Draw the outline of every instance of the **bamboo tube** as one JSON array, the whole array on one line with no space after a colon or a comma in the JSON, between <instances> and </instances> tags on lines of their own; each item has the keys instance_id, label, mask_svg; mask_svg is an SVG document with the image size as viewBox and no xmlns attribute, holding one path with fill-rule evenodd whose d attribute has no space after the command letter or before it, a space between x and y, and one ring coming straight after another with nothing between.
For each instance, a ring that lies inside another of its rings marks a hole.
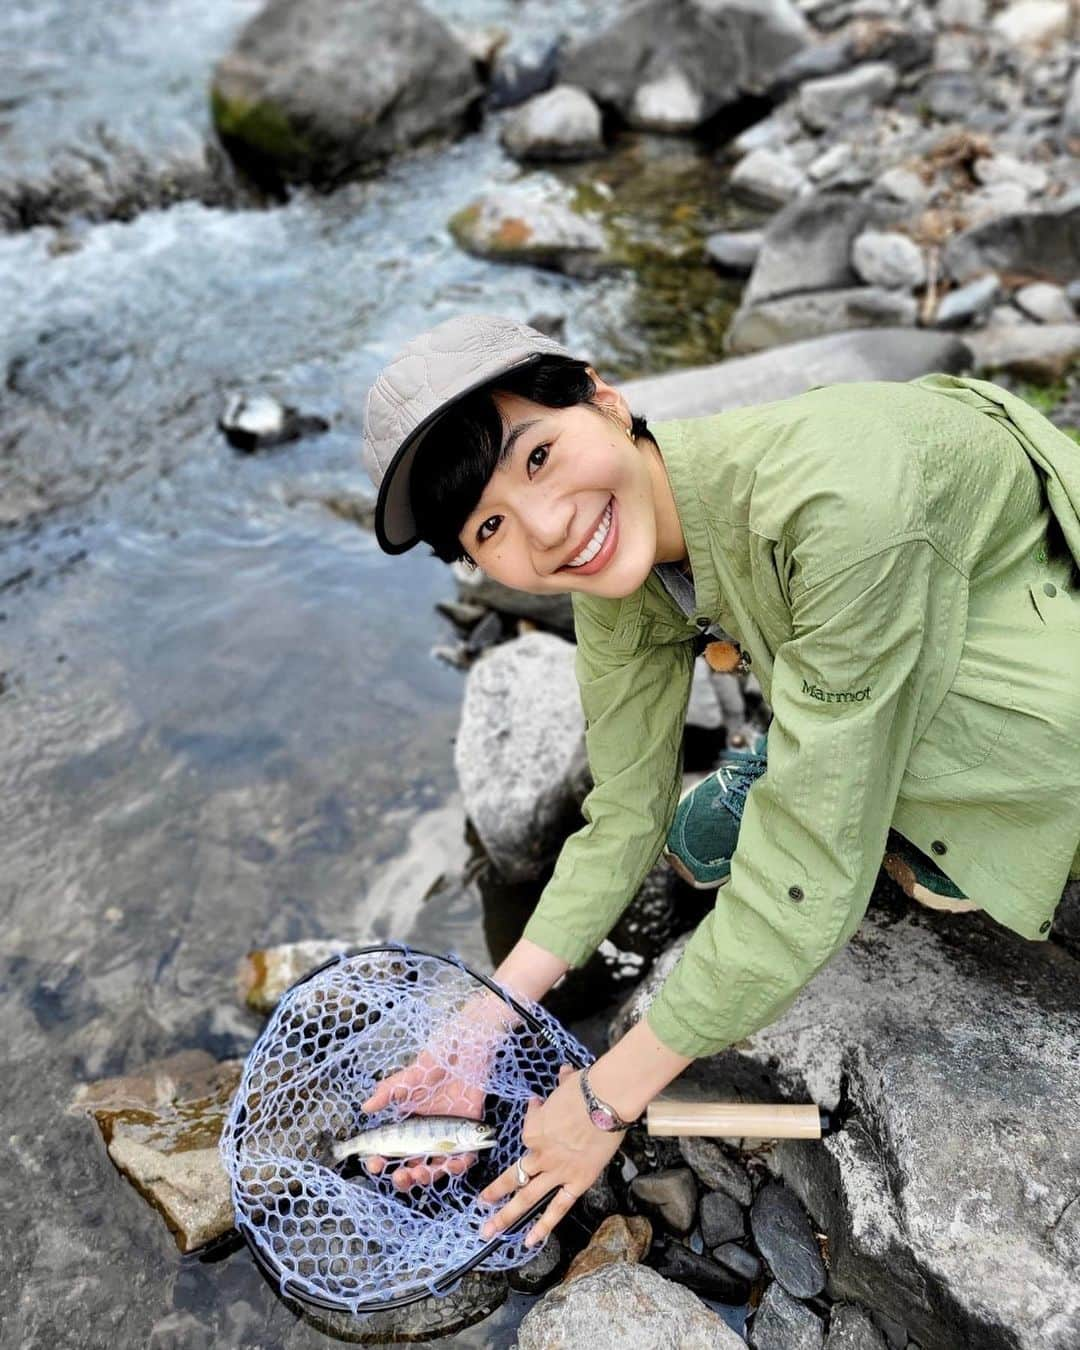
<instances>
[{"instance_id":1,"label":"bamboo tube","mask_svg":"<svg viewBox=\"0 0 1080 1350\"><path fill-rule=\"evenodd\" d=\"M732 1138L820 1138L828 1129L828 1116L815 1104L730 1103L657 1098L646 1109L646 1126L649 1136L702 1136Z\"/></svg>"}]
</instances>

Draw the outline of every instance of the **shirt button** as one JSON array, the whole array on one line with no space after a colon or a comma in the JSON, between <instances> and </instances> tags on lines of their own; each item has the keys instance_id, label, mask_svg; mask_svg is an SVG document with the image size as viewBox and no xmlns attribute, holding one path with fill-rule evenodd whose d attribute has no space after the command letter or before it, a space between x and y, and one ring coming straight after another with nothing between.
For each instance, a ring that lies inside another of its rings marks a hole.
<instances>
[{"instance_id":1,"label":"shirt button","mask_svg":"<svg viewBox=\"0 0 1080 1350\"><path fill-rule=\"evenodd\" d=\"M931 849L935 854L940 856L946 854L947 850L947 845L942 841L936 840L931 843Z\"/></svg>"},{"instance_id":2,"label":"shirt button","mask_svg":"<svg viewBox=\"0 0 1080 1350\"><path fill-rule=\"evenodd\" d=\"M799 902L804 899L804 892L802 888L796 885L789 888L788 895L792 901Z\"/></svg>"},{"instance_id":3,"label":"shirt button","mask_svg":"<svg viewBox=\"0 0 1080 1350\"><path fill-rule=\"evenodd\" d=\"M699 616L694 621L696 626L699 630L704 631L708 629L710 625L710 621L708 618Z\"/></svg>"},{"instance_id":4,"label":"shirt button","mask_svg":"<svg viewBox=\"0 0 1080 1350\"><path fill-rule=\"evenodd\" d=\"M1043 585L1044 594L1048 597L1054 597L1057 592L1057 587L1052 583L1048 582Z\"/></svg>"},{"instance_id":5,"label":"shirt button","mask_svg":"<svg viewBox=\"0 0 1080 1350\"><path fill-rule=\"evenodd\" d=\"M1051 922L1048 920L1043 922L1040 926L1039 931L1041 933L1045 933L1049 930L1051 926Z\"/></svg>"}]
</instances>

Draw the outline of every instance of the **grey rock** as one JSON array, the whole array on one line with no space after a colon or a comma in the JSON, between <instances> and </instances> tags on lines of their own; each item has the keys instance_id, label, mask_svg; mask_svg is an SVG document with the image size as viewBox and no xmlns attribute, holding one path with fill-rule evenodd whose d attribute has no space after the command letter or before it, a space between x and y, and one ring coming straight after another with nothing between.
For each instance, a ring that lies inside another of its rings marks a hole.
<instances>
[{"instance_id":1,"label":"grey rock","mask_svg":"<svg viewBox=\"0 0 1080 1350\"><path fill-rule=\"evenodd\" d=\"M1066 146L1080 138L1080 64L1078 64L1070 76L1061 116L1061 130Z\"/></svg>"},{"instance_id":2,"label":"grey rock","mask_svg":"<svg viewBox=\"0 0 1080 1350\"><path fill-rule=\"evenodd\" d=\"M619 1346L621 1350L657 1350L674 1344L682 1350L740 1350L744 1341L690 1291L667 1280L649 1267L617 1261L548 1292L524 1317L517 1332L517 1350L553 1350L557 1347Z\"/></svg>"},{"instance_id":3,"label":"grey rock","mask_svg":"<svg viewBox=\"0 0 1080 1350\"><path fill-rule=\"evenodd\" d=\"M485 101L487 107L493 111L516 106L550 88L555 81L562 42L560 38L553 42L545 34L538 37L527 35L521 40L515 40L515 35L496 55Z\"/></svg>"},{"instance_id":4,"label":"grey rock","mask_svg":"<svg viewBox=\"0 0 1080 1350\"><path fill-rule=\"evenodd\" d=\"M593 276L604 263L606 242L602 226L572 208L568 198L549 188L513 187L492 189L456 213L448 224L457 244L471 254L494 261L525 263L578 276Z\"/></svg>"},{"instance_id":5,"label":"grey rock","mask_svg":"<svg viewBox=\"0 0 1080 1350\"><path fill-rule=\"evenodd\" d=\"M853 147L849 142L837 142L811 161L807 168L807 175L813 182L818 183L851 166Z\"/></svg>"},{"instance_id":6,"label":"grey rock","mask_svg":"<svg viewBox=\"0 0 1080 1350\"><path fill-rule=\"evenodd\" d=\"M511 114L501 132L502 143L511 154L520 159L563 160L586 158L602 152L603 144L600 109L586 91L567 85L559 85L528 100Z\"/></svg>"},{"instance_id":7,"label":"grey rock","mask_svg":"<svg viewBox=\"0 0 1080 1350\"><path fill-rule=\"evenodd\" d=\"M1049 182L1049 174L1042 165L1025 161L1007 153L998 152L993 155L976 157L973 164L973 172L979 183L988 184L1005 182L1018 184L1031 194L1039 194L1045 190Z\"/></svg>"},{"instance_id":8,"label":"grey rock","mask_svg":"<svg viewBox=\"0 0 1080 1350\"><path fill-rule=\"evenodd\" d=\"M699 1207L699 1219L704 1246L711 1248L741 1239L745 1233L745 1218L740 1204L722 1191L710 1191L702 1197Z\"/></svg>"},{"instance_id":9,"label":"grey rock","mask_svg":"<svg viewBox=\"0 0 1080 1350\"><path fill-rule=\"evenodd\" d=\"M707 731L717 731L723 724L721 708L711 681L709 669L704 660L698 659L694 664L689 701L685 721L686 727Z\"/></svg>"},{"instance_id":10,"label":"grey rock","mask_svg":"<svg viewBox=\"0 0 1080 1350\"><path fill-rule=\"evenodd\" d=\"M888 1350L885 1336L874 1324L866 1312L856 1304L840 1303L834 1305L831 1311L828 1331L824 1350Z\"/></svg>"},{"instance_id":11,"label":"grey rock","mask_svg":"<svg viewBox=\"0 0 1080 1350\"><path fill-rule=\"evenodd\" d=\"M740 1304L746 1302L749 1292L746 1280L704 1254L677 1241L661 1239L651 1259L655 1269L665 1277L685 1286L703 1297L729 1304Z\"/></svg>"},{"instance_id":12,"label":"grey rock","mask_svg":"<svg viewBox=\"0 0 1080 1350\"><path fill-rule=\"evenodd\" d=\"M671 1168L635 1178L630 1187L630 1193L641 1210L655 1218L669 1231L681 1235L689 1233L695 1222L697 1203L697 1187L693 1172L688 1168Z\"/></svg>"},{"instance_id":13,"label":"grey rock","mask_svg":"<svg viewBox=\"0 0 1080 1350\"><path fill-rule=\"evenodd\" d=\"M759 254L764 234L763 230L745 230L734 232L719 232L707 237L704 243L704 249L708 259L721 270L734 275L748 275L752 270Z\"/></svg>"},{"instance_id":14,"label":"grey rock","mask_svg":"<svg viewBox=\"0 0 1080 1350\"><path fill-rule=\"evenodd\" d=\"M965 339L971 352L976 369L982 372L1004 371L1038 383L1051 383L1062 378L1080 356L1080 323L1074 322L1064 324L989 326L980 332L970 334Z\"/></svg>"},{"instance_id":15,"label":"grey rock","mask_svg":"<svg viewBox=\"0 0 1080 1350\"><path fill-rule=\"evenodd\" d=\"M763 1269L761 1261L752 1253L744 1247L734 1242L726 1242L712 1249L712 1257L719 1264L737 1276L750 1282L758 1279Z\"/></svg>"},{"instance_id":16,"label":"grey rock","mask_svg":"<svg viewBox=\"0 0 1080 1350\"><path fill-rule=\"evenodd\" d=\"M827 1277L810 1219L798 1198L787 1186L771 1181L758 1193L751 1210L751 1227L755 1243L776 1279L793 1297L806 1299L815 1296L825 1288Z\"/></svg>"},{"instance_id":17,"label":"grey rock","mask_svg":"<svg viewBox=\"0 0 1080 1350\"><path fill-rule=\"evenodd\" d=\"M583 1211L591 1220L598 1222L615 1213L618 1207L618 1197L606 1168L581 1197L579 1203Z\"/></svg>"},{"instance_id":18,"label":"grey rock","mask_svg":"<svg viewBox=\"0 0 1080 1350\"><path fill-rule=\"evenodd\" d=\"M998 303L992 310L989 317L987 327L992 328L1000 325L1030 327L1032 321L1023 314L1010 303Z\"/></svg>"},{"instance_id":19,"label":"grey rock","mask_svg":"<svg viewBox=\"0 0 1080 1350\"><path fill-rule=\"evenodd\" d=\"M780 350L733 358L709 366L626 382L622 388L635 409L653 421L703 415L798 393L816 385L851 380L910 379L935 370L958 372L970 364L970 354L964 343L950 334L894 328L833 334L788 346Z\"/></svg>"},{"instance_id":20,"label":"grey rock","mask_svg":"<svg viewBox=\"0 0 1080 1350\"><path fill-rule=\"evenodd\" d=\"M921 248L906 236L892 231L865 230L855 240L852 247L852 266L864 283L891 288L910 289L923 285L926 279L925 261Z\"/></svg>"},{"instance_id":21,"label":"grey rock","mask_svg":"<svg viewBox=\"0 0 1080 1350\"><path fill-rule=\"evenodd\" d=\"M756 1311L749 1329L749 1343L753 1350L820 1350L824 1343L823 1323L812 1310L785 1292L777 1281L768 1286Z\"/></svg>"},{"instance_id":22,"label":"grey rock","mask_svg":"<svg viewBox=\"0 0 1080 1350\"><path fill-rule=\"evenodd\" d=\"M1080 279L1069 283L1065 288L1066 297L1075 311L1080 311Z\"/></svg>"},{"instance_id":23,"label":"grey rock","mask_svg":"<svg viewBox=\"0 0 1080 1350\"><path fill-rule=\"evenodd\" d=\"M1071 881L1067 884L1055 915L1053 932L1056 939L1075 957L1080 959L1080 879Z\"/></svg>"},{"instance_id":24,"label":"grey rock","mask_svg":"<svg viewBox=\"0 0 1080 1350\"><path fill-rule=\"evenodd\" d=\"M854 286L858 279L850 264L853 239L872 217L874 207L840 193L818 192L793 202L774 217L767 227L755 268L743 295L743 305L747 306L801 292L813 292Z\"/></svg>"},{"instance_id":25,"label":"grey rock","mask_svg":"<svg viewBox=\"0 0 1080 1350\"><path fill-rule=\"evenodd\" d=\"M936 13L938 23L945 26L953 26L981 30L986 21L986 0L939 0Z\"/></svg>"},{"instance_id":26,"label":"grey rock","mask_svg":"<svg viewBox=\"0 0 1080 1350\"><path fill-rule=\"evenodd\" d=\"M969 325L974 326L985 323L1001 294L1001 283L996 275L991 274L970 282L945 296L939 305L934 317L934 323L939 328L957 328Z\"/></svg>"},{"instance_id":27,"label":"grey rock","mask_svg":"<svg viewBox=\"0 0 1080 1350\"><path fill-rule=\"evenodd\" d=\"M889 98L896 87L898 76L894 66L886 62L868 62L842 74L804 83L798 91L798 110L805 123L815 131L822 131L842 121L849 121L865 116L869 109Z\"/></svg>"},{"instance_id":28,"label":"grey rock","mask_svg":"<svg viewBox=\"0 0 1080 1350\"><path fill-rule=\"evenodd\" d=\"M1021 183L1000 181L982 186L969 194L963 200L963 213L967 220L969 229L1027 210L1029 203L1029 192Z\"/></svg>"},{"instance_id":29,"label":"grey rock","mask_svg":"<svg viewBox=\"0 0 1080 1350\"><path fill-rule=\"evenodd\" d=\"M1041 323L1070 323L1076 315L1063 287L1041 282L1020 287L1013 295L1013 303L1025 314Z\"/></svg>"},{"instance_id":30,"label":"grey rock","mask_svg":"<svg viewBox=\"0 0 1080 1350\"><path fill-rule=\"evenodd\" d=\"M536 632L495 647L478 660L468 674L454 758L467 812L496 869L510 881L536 878L556 854L573 823L589 778L584 748L584 721L574 673L574 646L553 635Z\"/></svg>"},{"instance_id":31,"label":"grey rock","mask_svg":"<svg viewBox=\"0 0 1080 1350\"><path fill-rule=\"evenodd\" d=\"M729 1196L741 1206L749 1206L752 1198L752 1190L750 1178L744 1167L730 1158L713 1139L694 1136L684 1136L679 1139L680 1152L703 1186L715 1191L720 1191Z\"/></svg>"},{"instance_id":32,"label":"grey rock","mask_svg":"<svg viewBox=\"0 0 1080 1350\"><path fill-rule=\"evenodd\" d=\"M497 610L502 613L529 619L568 635L574 632L572 605L569 595L532 595L503 585L485 574L482 570L463 563L455 563L451 568L460 598L468 603Z\"/></svg>"},{"instance_id":33,"label":"grey rock","mask_svg":"<svg viewBox=\"0 0 1080 1350\"><path fill-rule=\"evenodd\" d=\"M856 59L849 39L845 34L823 40L796 53L783 63L775 75L772 92L774 97L783 95L805 81L833 76L850 68Z\"/></svg>"},{"instance_id":34,"label":"grey rock","mask_svg":"<svg viewBox=\"0 0 1080 1350\"><path fill-rule=\"evenodd\" d=\"M545 1241L539 1252L520 1266L514 1268L507 1272L507 1279L511 1289L530 1294L539 1294L549 1287L557 1277L562 1263L562 1250L558 1234L553 1232Z\"/></svg>"},{"instance_id":35,"label":"grey rock","mask_svg":"<svg viewBox=\"0 0 1080 1350\"><path fill-rule=\"evenodd\" d=\"M805 175L789 156L767 148L751 150L741 161L732 173L730 181L732 191L752 204L772 208L782 206L800 195L808 185Z\"/></svg>"},{"instance_id":36,"label":"grey rock","mask_svg":"<svg viewBox=\"0 0 1080 1350\"><path fill-rule=\"evenodd\" d=\"M753 123L737 135L730 145L730 152L738 158L758 149L776 149L796 139L802 133L802 127L797 117L783 105L761 121Z\"/></svg>"},{"instance_id":37,"label":"grey rock","mask_svg":"<svg viewBox=\"0 0 1080 1350\"><path fill-rule=\"evenodd\" d=\"M380 163L394 153L431 136L452 136L464 130L467 112L482 94L468 50L442 21L413 0L387 5L377 0L307 0L301 7L288 0L271 0L241 31L231 51L216 67L211 86L215 123L226 144L240 150L284 180L331 183Z\"/></svg>"},{"instance_id":38,"label":"grey rock","mask_svg":"<svg viewBox=\"0 0 1080 1350\"><path fill-rule=\"evenodd\" d=\"M921 83L920 98L932 116L942 122L950 122L962 119L969 114L972 107L979 105L981 88L979 74L970 70L933 70L928 73Z\"/></svg>"},{"instance_id":39,"label":"grey rock","mask_svg":"<svg viewBox=\"0 0 1080 1350\"><path fill-rule=\"evenodd\" d=\"M873 287L857 287L849 289L792 295L758 305L743 306L734 317L724 339L725 350L736 354L754 352L829 333L876 326L915 325L917 318L917 304L912 296Z\"/></svg>"},{"instance_id":40,"label":"grey rock","mask_svg":"<svg viewBox=\"0 0 1080 1350\"><path fill-rule=\"evenodd\" d=\"M672 8L665 0L645 0L628 8L606 31L575 46L562 61L562 79L587 89L602 104L613 106L628 123L646 129L689 130L738 100L744 93L767 88L781 64L810 41L810 29L790 0L734 0L722 6L691 3Z\"/></svg>"},{"instance_id":41,"label":"grey rock","mask_svg":"<svg viewBox=\"0 0 1080 1350\"><path fill-rule=\"evenodd\" d=\"M1040 47L1060 41L1065 37L1069 19L1069 0L1016 0L993 18L992 29L1012 47Z\"/></svg>"},{"instance_id":42,"label":"grey rock","mask_svg":"<svg viewBox=\"0 0 1080 1350\"><path fill-rule=\"evenodd\" d=\"M917 173L901 166L895 166L882 173L875 181L873 190L874 194L909 205L916 206L922 205L929 197L929 189Z\"/></svg>"},{"instance_id":43,"label":"grey rock","mask_svg":"<svg viewBox=\"0 0 1080 1350\"><path fill-rule=\"evenodd\" d=\"M1064 284L1075 278L1080 254L1080 202L1070 203L1051 211L1014 213L984 223L953 237L945 247L944 259L947 272L957 281L966 281L989 270L1023 273L1036 267L1042 279Z\"/></svg>"}]
</instances>

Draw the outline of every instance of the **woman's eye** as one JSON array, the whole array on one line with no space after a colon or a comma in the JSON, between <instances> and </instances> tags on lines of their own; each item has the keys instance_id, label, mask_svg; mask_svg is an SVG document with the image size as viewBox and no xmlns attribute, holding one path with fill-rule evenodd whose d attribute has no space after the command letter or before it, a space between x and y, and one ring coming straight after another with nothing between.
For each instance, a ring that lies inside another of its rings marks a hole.
<instances>
[{"instance_id":1,"label":"woman's eye","mask_svg":"<svg viewBox=\"0 0 1080 1350\"><path fill-rule=\"evenodd\" d=\"M482 522L477 531L477 537L480 542L484 542L492 536L498 528L502 517L495 515Z\"/></svg>"},{"instance_id":2,"label":"woman's eye","mask_svg":"<svg viewBox=\"0 0 1080 1350\"><path fill-rule=\"evenodd\" d=\"M549 455L549 446L546 444L541 444L533 449L528 458L528 465L530 472L534 471L543 466Z\"/></svg>"}]
</instances>

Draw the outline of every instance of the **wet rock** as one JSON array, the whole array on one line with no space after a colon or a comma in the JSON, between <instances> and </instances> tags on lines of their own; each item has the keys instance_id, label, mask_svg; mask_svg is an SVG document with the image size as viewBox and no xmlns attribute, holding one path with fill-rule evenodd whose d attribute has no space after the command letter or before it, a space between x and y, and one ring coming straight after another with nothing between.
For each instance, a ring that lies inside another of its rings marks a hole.
<instances>
[{"instance_id":1,"label":"wet rock","mask_svg":"<svg viewBox=\"0 0 1080 1350\"><path fill-rule=\"evenodd\" d=\"M752 352L834 332L877 326L914 325L917 319L917 305L912 296L875 287L858 287L848 289L791 295L775 300L742 308L735 315L724 339L725 350L736 354Z\"/></svg>"},{"instance_id":2,"label":"wet rock","mask_svg":"<svg viewBox=\"0 0 1080 1350\"><path fill-rule=\"evenodd\" d=\"M948 274L958 281L967 281L987 271L1024 274L1036 271L1040 279L1066 284L1075 278L1080 247L1080 204L1066 204L1061 208L1040 212L1029 211L1006 215L965 231L949 240L943 253Z\"/></svg>"},{"instance_id":3,"label":"wet rock","mask_svg":"<svg viewBox=\"0 0 1080 1350\"><path fill-rule=\"evenodd\" d=\"M733 191L751 204L771 208L782 206L800 195L809 185L803 171L786 155L765 147L749 151L731 174L730 184Z\"/></svg>"},{"instance_id":4,"label":"wet rock","mask_svg":"<svg viewBox=\"0 0 1080 1350\"><path fill-rule=\"evenodd\" d=\"M630 1187L630 1193L638 1206L654 1217L670 1231L680 1235L688 1234L695 1222L697 1202L697 1187L693 1172L686 1167L667 1169L635 1178Z\"/></svg>"},{"instance_id":5,"label":"wet rock","mask_svg":"<svg viewBox=\"0 0 1080 1350\"><path fill-rule=\"evenodd\" d=\"M874 1324L866 1312L855 1304L841 1303L833 1306L831 1311L828 1331L825 1343L825 1350L888 1350L885 1336Z\"/></svg>"},{"instance_id":6,"label":"wet rock","mask_svg":"<svg viewBox=\"0 0 1080 1350\"><path fill-rule=\"evenodd\" d=\"M938 306L934 318L935 326L943 329L975 326L986 323L1001 294L1001 284L999 278L992 274L971 282L947 294Z\"/></svg>"},{"instance_id":7,"label":"wet rock","mask_svg":"<svg viewBox=\"0 0 1080 1350\"><path fill-rule=\"evenodd\" d=\"M1017 0L992 19L992 29L1013 47L1044 47L1062 40L1065 36L1069 21L1069 0Z\"/></svg>"},{"instance_id":8,"label":"wet rock","mask_svg":"<svg viewBox=\"0 0 1080 1350\"><path fill-rule=\"evenodd\" d=\"M711 1254L715 1261L736 1276L751 1283L759 1277L762 1271L762 1263L752 1252L734 1242L727 1242L714 1247Z\"/></svg>"},{"instance_id":9,"label":"wet rock","mask_svg":"<svg viewBox=\"0 0 1080 1350\"><path fill-rule=\"evenodd\" d=\"M525 263L578 276L593 275L605 260L605 235L600 225L575 211L567 201L548 189L515 188L494 189L465 207L450 219L449 228L458 245L474 255L496 261Z\"/></svg>"},{"instance_id":10,"label":"wet rock","mask_svg":"<svg viewBox=\"0 0 1080 1350\"><path fill-rule=\"evenodd\" d=\"M819 1248L807 1214L796 1195L783 1184L768 1183L758 1194L751 1210L751 1227L755 1243L779 1283L794 1297L803 1299L813 1297L824 1289L827 1279Z\"/></svg>"},{"instance_id":11,"label":"wet rock","mask_svg":"<svg viewBox=\"0 0 1080 1350\"><path fill-rule=\"evenodd\" d=\"M561 62L562 80L586 88L600 103L614 107L629 125L656 130L691 130L750 92L768 88L781 64L810 41L810 29L790 0L738 0L720 7L692 5L671 6L664 0L646 0L629 8L605 31L576 45Z\"/></svg>"},{"instance_id":12,"label":"wet rock","mask_svg":"<svg viewBox=\"0 0 1080 1350\"><path fill-rule=\"evenodd\" d=\"M820 1350L824 1343L824 1330L822 1321L811 1309L785 1292L777 1281L768 1286L749 1326L749 1343L753 1350Z\"/></svg>"},{"instance_id":13,"label":"wet rock","mask_svg":"<svg viewBox=\"0 0 1080 1350\"><path fill-rule=\"evenodd\" d=\"M585 1248L575 1256L567 1270L563 1283L567 1283L587 1275L605 1265L617 1262L639 1263L645 1258L652 1240L652 1226L646 1217L639 1215L611 1215L601 1223Z\"/></svg>"},{"instance_id":14,"label":"wet rock","mask_svg":"<svg viewBox=\"0 0 1080 1350\"><path fill-rule=\"evenodd\" d=\"M744 1341L690 1291L667 1280L647 1266L618 1261L548 1292L524 1317L517 1332L517 1350L555 1350L559 1347L618 1346L622 1350L654 1350L659 1346L675 1345L684 1350L745 1350Z\"/></svg>"},{"instance_id":15,"label":"wet rock","mask_svg":"<svg viewBox=\"0 0 1080 1350\"><path fill-rule=\"evenodd\" d=\"M94 1116L113 1162L149 1202L163 1214L182 1252L190 1252L222 1235L234 1225L230 1183L219 1158L218 1143L231 1098L239 1081L242 1061L217 1061L204 1051L191 1050L148 1064L137 1074L90 1083L79 1088L71 1108Z\"/></svg>"},{"instance_id":16,"label":"wet rock","mask_svg":"<svg viewBox=\"0 0 1080 1350\"><path fill-rule=\"evenodd\" d=\"M1074 322L1063 324L993 326L969 335L966 340L978 370L985 372L1006 371L1020 378L1043 384L1054 383L1062 378L1080 357L1080 324Z\"/></svg>"},{"instance_id":17,"label":"wet rock","mask_svg":"<svg viewBox=\"0 0 1080 1350\"><path fill-rule=\"evenodd\" d=\"M730 1196L721 1191L712 1191L703 1196L699 1208L699 1216L702 1238L706 1247L710 1248L741 1239L745 1234L745 1221L741 1205Z\"/></svg>"},{"instance_id":18,"label":"wet rock","mask_svg":"<svg viewBox=\"0 0 1080 1350\"><path fill-rule=\"evenodd\" d=\"M494 865L510 882L537 878L558 851L577 817L577 809L588 785L588 770L584 747L584 721L574 673L574 646L553 635L536 632L495 647L478 660L468 674L454 758L467 813Z\"/></svg>"},{"instance_id":19,"label":"wet rock","mask_svg":"<svg viewBox=\"0 0 1080 1350\"><path fill-rule=\"evenodd\" d=\"M887 330L839 333L794 344L779 351L768 351L693 369L624 383L623 389L632 406L653 421L698 416L800 393L815 385L847 380L874 379L909 379L934 370L960 371L970 364L970 354L964 343L950 334L892 328Z\"/></svg>"},{"instance_id":20,"label":"wet rock","mask_svg":"<svg viewBox=\"0 0 1080 1350\"><path fill-rule=\"evenodd\" d=\"M214 70L211 97L215 125L225 144L258 170L288 182L307 181L328 185L382 163L389 156L423 139L456 135L464 129L468 110L483 94L468 50L440 19L412 0L386 5L377 0L309 0L301 7L288 0L272 0L243 28L232 49Z\"/></svg>"},{"instance_id":21,"label":"wet rock","mask_svg":"<svg viewBox=\"0 0 1080 1350\"><path fill-rule=\"evenodd\" d=\"M541 41L509 46L501 50L496 59L489 84L485 105L493 111L518 105L550 88L556 80L559 56L562 46L562 38L552 42L545 36Z\"/></svg>"},{"instance_id":22,"label":"wet rock","mask_svg":"<svg viewBox=\"0 0 1080 1350\"><path fill-rule=\"evenodd\" d=\"M348 948L349 944L339 940L307 940L250 951L240 963L237 973L237 983L241 999L253 1012L269 1014L286 991L299 980Z\"/></svg>"},{"instance_id":23,"label":"wet rock","mask_svg":"<svg viewBox=\"0 0 1080 1350\"><path fill-rule=\"evenodd\" d=\"M1064 289L1049 283L1032 283L1018 289L1013 296L1013 302L1023 313L1041 323L1068 324L1075 318L1075 314Z\"/></svg>"},{"instance_id":24,"label":"wet rock","mask_svg":"<svg viewBox=\"0 0 1080 1350\"><path fill-rule=\"evenodd\" d=\"M730 1158L713 1139L693 1136L684 1136L679 1139L680 1152L703 1186L724 1193L742 1206L749 1206L752 1198L752 1190L750 1178L743 1166Z\"/></svg>"},{"instance_id":25,"label":"wet rock","mask_svg":"<svg viewBox=\"0 0 1080 1350\"><path fill-rule=\"evenodd\" d=\"M923 285L926 279L925 260L921 249L907 236L894 232L866 230L855 239L852 249L852 264L856 272L865 283L889 288L912 289Z\"/></svg>"},{"instance_id":26,"label":"wet rock","mask_svg":"<svg viewBox=\"0 0 1080 1350\"><path fill-rule=\"evenodd\" d=\"M231 446L249 453L297 440L307 435L322 433L329 429L329 423L321 417L300 414L295 408L284 406L270 396L237 394L231 396L219 421L219 426Z\"/></svg>"},{"instance_id":27,"label":"wet rock","mask_svg":"<svg viewBox=\"0 0 1080 1350\"><path fill-rule=\"evenodd\" d=\"M553 1283L557 1277L563 1256L562 1249L558 1234L553 1233L547 1237L538 1253L522 1265L514 1268L507 1273L507 1278L510 1288L522 1292L535 1295L541 1293Z\"/></svg>"},{"instance_id":28,"label":"wet rock","mask_svg":"<svg viewBox=\"0 0 1080 1350\"><path fill-rule=\"evenodd\" d=\"M666 1278L676 1282L707 1298L729 1304L745 1303L749 1292L746 1281L703 1254L671 1239L660 1240L650 1260L653 1267Z\"/></svg>"},{"instance_id":29,"label":"wet rock","mask_svg":"<svg viewBox=\"0 0 1080 1350\"><path fill-rule=\"evenodd\" d=\"M842 74L806 82L799 88L797 105L800 116L811 129L820 132L840 122L865 117L871 108L889 98L896 87L898 76L894 66L886 62L868 62Z\"/></svg>"},{"instance_id":30,"label":"wet rock","mask_svg":"<svg viewBox=\"0 0 1080 1350\"><path fill-rule=\"evenodd\" d=\"M759 254L764 232L759 229L733 232L721 232L708 236L703 245L708 259L721 270L733 275L749 275Z\"/></svg>"},{"instance_id":31,"label":"wet rock","mask_svg":"<svg viewBox=\"0 0 1080 1350\"><path fill-rule=\"evenodd\" d=\"M528 100L509 118L501 133L501 141L508 151L518 159L569 160L589 157L603 151L601 116L598 106L585 91L569 85L559 85Z\"/></svg>"},{"instance_id":32,"label":"wet rock","mask_svg":"<svg viewBox=\"0 0 1080 1350\"><path fill-rule=\"evenodd\" d=\"M461 599L467 603L493 609L505 614L528 619L568 635L574 635L572 605L569 595L533 595L507 587L486 575L482 570L463 563L452 564L451 570Z\"/></svg>"}]
</instances>

